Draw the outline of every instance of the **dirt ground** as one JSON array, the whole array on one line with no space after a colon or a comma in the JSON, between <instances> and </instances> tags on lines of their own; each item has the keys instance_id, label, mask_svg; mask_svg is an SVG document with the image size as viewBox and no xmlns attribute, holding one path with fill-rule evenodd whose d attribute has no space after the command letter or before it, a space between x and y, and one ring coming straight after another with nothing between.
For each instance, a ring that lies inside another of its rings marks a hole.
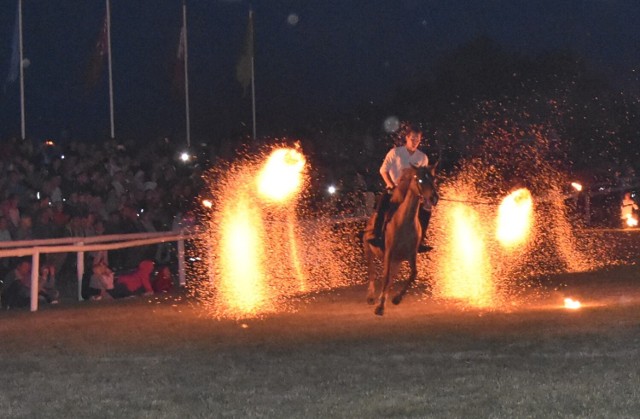
<instances>
[{"instance_id":1,"label":"dirt ground","mask_svg":"<svg viewBox=\"0 0 640 419\"><path fill-rule=\"evenodd\" d=\"M533 296L502 310L476 310L428 298L418 286L400 306L389 306L384 318L374 316L372 307L366 304L364 284L319 295L298 304L297 311L244 321L214 320L202 316L202 310L178 295L121 301L65 304L36 311L7 311L0 313L0 417L132 417L141 418L228 417L318 418L333 417L637 417L640 407L640 267L629 265L594 272L553 277ZM561 307L565 295L581 300L584 306L575 312Z\"/></svg>"}]
</instances>

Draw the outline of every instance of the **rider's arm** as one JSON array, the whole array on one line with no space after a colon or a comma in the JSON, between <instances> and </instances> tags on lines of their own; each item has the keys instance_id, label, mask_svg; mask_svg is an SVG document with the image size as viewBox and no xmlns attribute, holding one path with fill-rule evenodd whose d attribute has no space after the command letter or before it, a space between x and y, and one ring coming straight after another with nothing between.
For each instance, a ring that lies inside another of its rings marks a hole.
<instances>
[{"instance_id":1,"label":"rider's arm","mask_svg":"<svg viewBox=\"0 0 640 419\"><path fill-rule=\"evenodd\" d=\"M381 171L380 173L388 189L393 189L395 186L394 182L392 180L388 171Z\"/></svg>"},{"instance_id":2,"label":"rider's arm","mask_svg":"<svg viewBox=\"0 0 640 419\"><path fill-rule=\"evenodd\" d=\"M392 179L390 174L390 170L393 164L395 156L395 149L391 149L385 157L379 170L379 172L388 189L391 188L391 189L395 187L395 184Z\"/></svg>"}]
</instances>

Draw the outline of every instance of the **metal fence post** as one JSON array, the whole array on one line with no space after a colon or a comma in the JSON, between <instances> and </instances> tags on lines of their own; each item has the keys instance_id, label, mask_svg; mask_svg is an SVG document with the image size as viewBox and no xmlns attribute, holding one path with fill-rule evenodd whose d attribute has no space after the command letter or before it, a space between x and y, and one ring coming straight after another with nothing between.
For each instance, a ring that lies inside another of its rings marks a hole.
<instances>
[{"instance_id":1,"label":"metal fence post","mask_svg":"<svg viewBox=\"0 0 640 419\"><path fill-rule=\"evenodd\" d=\"M84 252L80 251L77 254L77 275L78 285L77 283L78 291L78 300L83 302L82 293L82 281L84 274ZM84 245L84 242L80 242L79 245Z\"/></svg>"},{"instance_id":2,"label":"metal fence post","mask_svg":"<svg viewBox=\"0 0 640 419\"><path fill-rule=\"evenodd\" d=\"M184 239L180 239L177 244L178 252L178 262L179 284L182 288L186 283L185 260L185 248Z\"/></svg>"}]
</instances>

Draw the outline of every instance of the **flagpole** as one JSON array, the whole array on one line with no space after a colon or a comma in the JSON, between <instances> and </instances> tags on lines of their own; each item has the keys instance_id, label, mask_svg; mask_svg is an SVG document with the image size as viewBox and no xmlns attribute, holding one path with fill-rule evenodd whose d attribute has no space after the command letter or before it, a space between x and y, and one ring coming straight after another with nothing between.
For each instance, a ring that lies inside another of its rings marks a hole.
<instances>
[{"instance_id":1,"label":"flagpole","mask_svg":"<svg viewBox=\"0 0 640 419\"><path fill-rule=\"evenodd\" d=\"M253 24L253 12L251 8L249 11L249 19L252 26L251 31L251 42L252 44L250 61L251 63L251 77L252 99L252 107L253 129L253 140L255 141L257 136L256 133L256 114L255 91L255 85L254 62L254 57L255 53L253 47L255 35L255 30Z\"/></svg>"},{"instance_id":2,"label":"flagpole","mask_svg":"<svg viewBox=\"0 0 640 419\"><path fill-rule=\"evenodd\" d=\"M18 20L19 42L19 58L20 92L21 121L21 135L22 141L26 139L25 107L24 81L23 50L23 38L22 15L22 0L19 0L18 5Z\"/></svg>"},{"instance_id":3,"label":"flagpole","mask_svg":"<svg viewBox=\"0 0 640 419\"><path fill-rule=\"evenodd\" d=\"M110 0L106 0L106 8L107 30L107 42L108 64L109 88L110 121L110 129L111 139L115 139L114 118L114 112L113 89L112 66L111 39L111 31L110 8Z\"/></svg>"},{"instance_id":4,"label":"flagpole","mask_svg":"<svg viewBox=\"0 0 640 419\"><path fill-rule=\"evenodd\" d=\"M187 18L187 11L186 0L183 0L183 17L184 39L184 79L185 101L186 134L187 148L190 148L190 119L189 96L189 89L188 66L188 41Z\"/></svg>"}]
</instances>

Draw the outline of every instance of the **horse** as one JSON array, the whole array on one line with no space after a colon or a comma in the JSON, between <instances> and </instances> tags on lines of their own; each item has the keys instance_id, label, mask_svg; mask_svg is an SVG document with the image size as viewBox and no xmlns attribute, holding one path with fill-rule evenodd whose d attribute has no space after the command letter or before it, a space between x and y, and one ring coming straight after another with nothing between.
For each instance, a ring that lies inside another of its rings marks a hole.
<instances>
[{"instance_id":1,"label":"horse","mask_svg":"<svg viewBox=\"0 0 640 419\"><path fill-rule=\"evenodd\" d=\"M418 217L418 212L421 205L425 204L429 209L437 204L438 194L435 185L435 177L437 163L433 166L425 167L417 167L413 166L404 170L391 197L391 206L397 208L385 226L385 245L384 250L372 245L368 240L374 236L373 228L375 220L375 213L371 216L367 223L363 236L363 245L367 266L369 285L368 284L367 302L372 305L376 302L375 294L377 273L375 263L376 259L383 261L382 285L379 296L379 302L374 312L381 317L384 313L385 303L389 296L393 278L397 275L400 266L403 261L408 261L410 266L410 276L399 293L391 301L396 305L401 302L408 289L417 277L417 268L416 264L418 249L420 243L422 230Z\"/></svg>"}]
</instances>

